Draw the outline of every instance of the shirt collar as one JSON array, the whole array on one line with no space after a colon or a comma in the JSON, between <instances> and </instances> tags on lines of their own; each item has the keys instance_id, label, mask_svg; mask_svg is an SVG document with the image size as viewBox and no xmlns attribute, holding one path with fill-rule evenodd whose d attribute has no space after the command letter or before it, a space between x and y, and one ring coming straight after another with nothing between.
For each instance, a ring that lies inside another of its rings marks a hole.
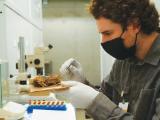
<instances>
[{"instance_id":1,"label":"shirt collar","mask_svg":"<svg viewBox=\"0 0 160 120\"><path fill-rule=\"evenodd\" d=\"M148 63L156 66L159 62L160 58L160 35L158 35L158 36L154 42L151 48L148 53L144 59L144 60L141 61L135 58L131 58L129 61L138 65L143 65L144 63Z\"/></svg>"}]
</instances>

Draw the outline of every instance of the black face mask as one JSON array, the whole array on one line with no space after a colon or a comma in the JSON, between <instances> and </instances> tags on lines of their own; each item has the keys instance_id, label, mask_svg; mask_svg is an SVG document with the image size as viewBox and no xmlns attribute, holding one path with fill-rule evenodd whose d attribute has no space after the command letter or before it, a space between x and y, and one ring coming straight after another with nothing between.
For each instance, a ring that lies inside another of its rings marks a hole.
<instances>
[{"instance_id":1,"label":"black face mask","mask_svg":"<svg viewBox=\"0 0 160 120\"><path fill-rule=\"evenodd\" d=\"M132 57L135 55L136 50L136 46L137 34L136 37L135 44L131 47L130 48L126 48L124 45L123 40L121 37L123 33L122 32L121 36L112 40L104 42L105 43L101 43L102 46L105 51L112 56L117 59L123 60L127 58Z\"/></svg>"}]
</instances>

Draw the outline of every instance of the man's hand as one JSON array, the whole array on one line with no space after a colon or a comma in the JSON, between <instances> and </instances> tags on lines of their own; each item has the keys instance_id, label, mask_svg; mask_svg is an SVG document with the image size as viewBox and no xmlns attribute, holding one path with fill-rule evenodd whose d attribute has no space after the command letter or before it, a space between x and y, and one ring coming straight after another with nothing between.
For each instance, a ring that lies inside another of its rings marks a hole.
<instances>
[{"instance_id":1,"label":"man's hand","mask_svg":"<svg viewBox=\"0 0 160 120\"><path fill-rule=\"evenodd\" d=\"M72 103L76 108L80 108L85 109L89 106L99 93L99 92L94 89L93 88L86 85L82 83L75 81L64 81L64 84L72 86L69 88L70 89L63 92L59 92L55 93L57 96L57 98L63 98L68 101Z\"/></svg>"},{"instance_id":2,"label":"man's hand","mask_svg":"<svg viewBox=\"0 0 160 120\"><path fill-rule=\"evenodd\" d=\"M86 79L83 73L83 71L80 63L74 59L72 58L69 59L63 63L60 69L60 73L66 78L72 80L74 80L84 83Z\"/></svg>"}]
</instances>

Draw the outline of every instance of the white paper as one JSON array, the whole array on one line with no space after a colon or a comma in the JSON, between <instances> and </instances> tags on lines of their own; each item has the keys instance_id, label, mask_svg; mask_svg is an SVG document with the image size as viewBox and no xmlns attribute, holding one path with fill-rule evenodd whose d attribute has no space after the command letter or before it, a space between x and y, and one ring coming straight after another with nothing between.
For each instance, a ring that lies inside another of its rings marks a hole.
<instances>
[{"instance_id":1,"label":"white paper","mask_svg":"<svg viewBox=\"0 0 160 120\"><path fill-rule=\"evenodd\" d=\"M17 120L21 118L23 118L23 117L25 113L26 108L22 105L14 102L8 102L3 108L0 112L0 117L2 113L5 117L6 115L6 119L9 120Z\"/></svg>"},{"instance_id":2,"label":"white paper","mask_svg":"<svg viewBox=\"0 0 160 120\"><path fill-rule=\"evenodd\" d=\"M32 115L31 120L76 120L75 111L74 107L70 104L65 105L67 106L67 110L65 111L48 110L34 110Z\"/></svg>"}]
</instances>

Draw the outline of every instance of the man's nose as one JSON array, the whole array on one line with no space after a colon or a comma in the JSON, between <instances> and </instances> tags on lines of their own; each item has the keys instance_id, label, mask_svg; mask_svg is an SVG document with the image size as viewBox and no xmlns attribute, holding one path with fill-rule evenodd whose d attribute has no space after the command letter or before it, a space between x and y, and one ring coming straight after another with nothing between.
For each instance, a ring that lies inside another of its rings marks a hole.
<instances>
[{"instance_id":1,"label":"man's nose","mask_svg":"<svg viewBox=\"0 0 160 120\"><path fill-rule=\"evenodd\" d=\"M101 42L103 43L107 41L111 41L104 35L101 35Z\"/></svg>"}]
</instances>

